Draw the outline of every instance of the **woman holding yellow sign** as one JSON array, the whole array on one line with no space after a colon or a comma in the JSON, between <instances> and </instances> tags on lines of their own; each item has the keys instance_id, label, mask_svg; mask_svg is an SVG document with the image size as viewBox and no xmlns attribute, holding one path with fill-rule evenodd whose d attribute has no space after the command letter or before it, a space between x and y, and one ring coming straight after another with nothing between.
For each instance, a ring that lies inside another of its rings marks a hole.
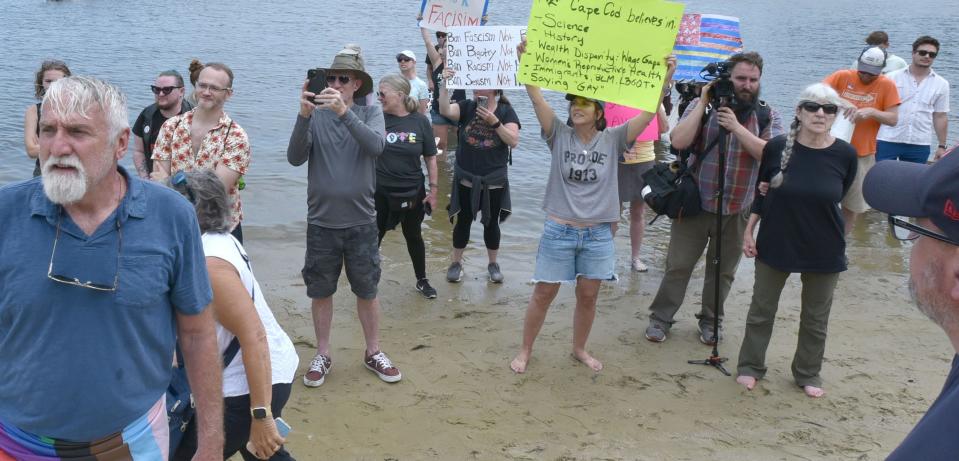
<instances>
[{"instance_id":1,"label":"woman holding yellow sign","mask_svg":"<svg viewBox=\"0 0 959 461\"><path fill-rule=\"evenodd\" d=\"M586 351L586 344L595 316L597 296L602 280L616 280L613 237L620 213L617 173L618 156L629 149L656 114L644 111L619 126L607 129L603 102L572 94L565 95L569 105L569 120L564 124L548 104L538 86L526 84L526 88L542 130L542 136L551 150L551 166L543 206L547 216L539 246L533 280L535 286L528 305L524 325L522 347L510 365L515 373L525 373L532 351L532 346L545 320L546 314L562 283L575 283L576 297L573 325L573 356L596 372L604 365ZM670 80L676 66L675 56L666 58L667 69L666 82ZM525 40L516 48L520 58L526 49Z\"/></svg>"}]
</instances>

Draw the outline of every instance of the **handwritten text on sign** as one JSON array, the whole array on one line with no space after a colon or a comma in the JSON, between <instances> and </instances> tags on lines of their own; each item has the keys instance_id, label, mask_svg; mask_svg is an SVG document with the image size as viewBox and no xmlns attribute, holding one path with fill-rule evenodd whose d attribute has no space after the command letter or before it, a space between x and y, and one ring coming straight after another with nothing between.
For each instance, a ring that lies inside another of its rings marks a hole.
<instances>
[{"instance_id":1,"label":"handwritten text on sign","mask_svg":"<svg viewBox=\"0 0 959 461\"><path fill-rule=\"evenodd\" d=\"M652 112L659 106L661 88L666 71L664 59L672 51L683 9L682 4L653 0L534 0L528 28L527 52L523 57L519 78L523 82L551 89L614 102Z\"/></svg>"},{"instance_id":2,"label":"handwritten text on sign","mask_svg":"<svg viewBox=\"0 0 959 461\"><path fill-rule=\"evenodd\" d=\"M444 31L451 27L460 26L478 26L486 23L482 19L487 13L489 0L422 0L420 12L422 19L419 26L433 30Z\"/></svg>"},{"instance_id":3,"label":"handwritten text on sign","mask_svg":"<svg viewBox=\"0 0 959 461\"><path fill-rule=\"evenodd\" d=\"M526 26L483 26L481 27L455 27L448 29L447 48L447 65L456 71L456 75L449 81L449 87L456 89L516 89L522 87L516 76L519 69L519 63L516 52L516 47L526 35Z\"/></svg>"}]
</instances>

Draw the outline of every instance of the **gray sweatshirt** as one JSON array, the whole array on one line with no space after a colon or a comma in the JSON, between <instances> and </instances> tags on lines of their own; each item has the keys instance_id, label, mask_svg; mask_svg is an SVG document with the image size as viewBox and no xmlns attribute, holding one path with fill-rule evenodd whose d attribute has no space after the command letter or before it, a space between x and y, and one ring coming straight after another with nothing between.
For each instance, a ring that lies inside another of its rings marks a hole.
<instances>
[{"instance_id":1,"label":"gray sweatshirt","mask_svg":"<svg viewBox=\"0 0 959 461\"><path fill-rule=\"evenodd\" d=\"M342 229L375 222L374 194L376 173L374 160L383 152L385 145L385 128L384 117L380 106L358 106L354 104L341 118L329 109L316 109L309 119L298 115L288 147L287 156L290 165L299 166L308 160L308 224L330 228Z\"/></svg>"}]
</instances>

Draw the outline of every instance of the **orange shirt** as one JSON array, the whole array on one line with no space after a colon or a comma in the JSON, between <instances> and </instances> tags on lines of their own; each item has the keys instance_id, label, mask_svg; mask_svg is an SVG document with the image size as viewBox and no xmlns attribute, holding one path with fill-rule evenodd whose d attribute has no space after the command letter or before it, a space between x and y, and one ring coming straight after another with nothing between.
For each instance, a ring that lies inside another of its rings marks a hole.
<instances>
[{"instance_id":1,"label":"orange shirt","mask_svg":"<svg viewBox=\"0 0 959 461\"><path fill-rule=\"evenodd\" d=\"M881 75L869 85L862 84L855 69L844 69L834 73L824 79L824 83L830 85L844 99L858 108L865 108L869 107L884 111L896 106L901 103L895 83L890 79ZM876 154L876 138L881 124L875 119L867 119L857 122L850 142L856 149L858 156L862 157Z\"/></svg>"}]
</instances>

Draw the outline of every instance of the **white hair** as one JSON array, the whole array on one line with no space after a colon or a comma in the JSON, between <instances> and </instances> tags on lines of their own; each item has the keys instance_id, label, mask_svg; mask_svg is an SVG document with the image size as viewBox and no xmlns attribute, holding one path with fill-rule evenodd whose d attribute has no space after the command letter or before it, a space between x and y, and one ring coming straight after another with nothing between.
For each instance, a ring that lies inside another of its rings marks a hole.
<instances>
[{"instance_id":1,"label":"white hair","mask_svg":"<svg viewBox=\"0 0 959 461\"><path fill-rule=\"evenodd\" d=\"M47 109L52 111L62 118L73 115L78 115L86 119L90 118L89 111L94 108L99 108L103 113L107 122L110 145L115 145L120 134L129 128L128 114L125 96L119 88L102 80L93 77L83 76L70 76L58 80L52 84L46 92L42 104L42 109Z\"/></svg>"},{"instance_id":2,"label":"white hair","mask_svg":"<svg viewBox=\"0 0 959 461\"><path fill-rule=\"evenodd\" d=\"M851 107L851 104L839 96L839 94L830 86L823 83L816 83L806 87L801 93L797 102L796 107L800 107L804 102L813 102L821 104L834 104L840 108L840 113L843 108ZM770 187L777 188L781 186L785 178L784 176L793 151L795 139L800 129L800 122L797 116L790 125L783 151L781 157L780 171L770 180Z\"/></svg>"},{"instance_id":3,"label":"white hair","mask_svg":"<svg viewBox=\"0 0 959 461\"><path fill-rule=\"evenodd\" d=\"M41 179L44 192L51 202L63 205L67 205L81 200L87 192L89 179L84 167L76 155L52 156L42 165L42 175ZM76 173L61 172L53 169L54 166L72 167L76 169Z\"/></svg>"}]
</instances>

